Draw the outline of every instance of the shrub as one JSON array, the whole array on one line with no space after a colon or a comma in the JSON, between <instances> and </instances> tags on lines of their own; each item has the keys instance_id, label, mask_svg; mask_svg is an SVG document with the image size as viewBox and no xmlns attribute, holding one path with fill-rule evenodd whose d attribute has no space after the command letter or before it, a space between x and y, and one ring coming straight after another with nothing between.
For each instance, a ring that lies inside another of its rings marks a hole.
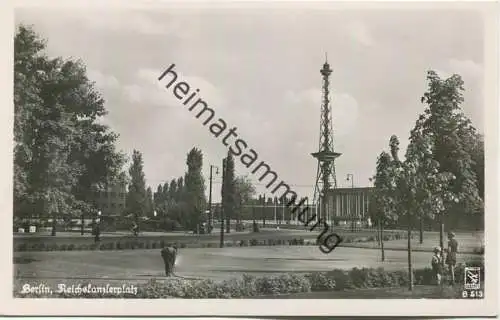
<instances>
[{"instance_id":1,"label":"shrub","mask_svg":"<svg viewBox=\"0 0 500 320\"><path fill-rule=\"evenodd\" d=\"M235 227L235 231L237 232L241 232L245 230L245 227L243 223L240 222L236 224Z\"/></svg>"},{"instance_id":2,"label":"shrub","mask_svg":"<svg viewBox=\"0 0 500 320\"><path fill-rule=\"evenodd\" d=\"M257 291L261 294L277 294L307 292L311 291L311 284L305 276L293 274L282 274L284 275L257 278L255 282Z\"/></svg>"},{"instance_id":3,"label":"shrub","mask_svg":"<svg viewBox=\"0 0 500 320\"><path fill-rule=\"evenodd\" d=\"M312 291L330 291L335 289L336 287L336 283L334 279L328 276L328 273L322 272L318 273L313 273L305 276L307 277L307 278L310 282Z\"/></svg>"}]
</instances>

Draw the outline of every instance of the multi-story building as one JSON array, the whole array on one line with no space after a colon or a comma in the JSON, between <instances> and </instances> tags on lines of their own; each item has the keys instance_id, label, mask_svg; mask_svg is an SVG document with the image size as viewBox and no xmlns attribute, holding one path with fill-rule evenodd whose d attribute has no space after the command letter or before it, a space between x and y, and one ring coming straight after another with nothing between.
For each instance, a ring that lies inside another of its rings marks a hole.
<instances>
[{"instance_id":1,"label":"multi-story building","mask_svg":"<svg viewBox=\"0 0 500 320\"><path fill-rule=\"evenodd\" d=\"M94 202L98 211L101 211L102 215L107 216L120 216L124 214L127 188L126 183L122 182L116 182L108 185L104 190L96 191L94 193Z\"/></svg>"}]
</instances>

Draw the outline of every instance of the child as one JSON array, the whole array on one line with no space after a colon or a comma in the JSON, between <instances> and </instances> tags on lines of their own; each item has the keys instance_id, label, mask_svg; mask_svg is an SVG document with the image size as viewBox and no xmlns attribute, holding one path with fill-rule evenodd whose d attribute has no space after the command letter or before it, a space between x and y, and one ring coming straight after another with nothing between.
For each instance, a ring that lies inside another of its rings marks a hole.
<instances>
[{"instance_id":1,"label":"child","mask_svg":"<svg viewBox=\"0 0 500 320\"><path fill-rule=\"evenodd\" d=\"M434 250L434 254L432 257L431 264L433 272L436 282L437 286L441 284L442 270L443 272L442 267L441 248L439 247L435 247Z\"/></svg>"}]
</instances>

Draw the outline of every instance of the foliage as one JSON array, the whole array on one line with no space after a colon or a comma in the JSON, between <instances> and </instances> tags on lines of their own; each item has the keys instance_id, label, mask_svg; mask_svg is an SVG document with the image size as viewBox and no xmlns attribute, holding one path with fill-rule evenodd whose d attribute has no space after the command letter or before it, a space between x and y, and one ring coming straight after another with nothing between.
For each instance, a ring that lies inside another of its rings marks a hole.
<instances>
[{"instance_id":1,"label":"foliage","mask_svg":"<svg viewBox=\"0 0 500 320\"><path fill-rule=\"evenodd\" d=\"M205 220L204 213L206 206L204 179L202 173L203 157L202 152L198 149L194 148L187 154L187 162L188 170L185 177L185 191L186 215L187 220L186 223L187 230L194 230Z\"/></svg>"},{"instance_id":2,"label":"foliage","mask_svg":"<svg viewBox=\"0 0 500 320\"><path fill-rule=\"evenodd\" d=\"M63 294L49 295L21 294L21 288L15 286L13 293L15 297L26 298L54 297L77 298L147 298L151 299L166 298L187 298L191 299L214 298L247 298L270 295L277 295L316 291L341 291L354 289L375 288L390 288L407 286L409 280L408 273L403 271L387 271L382 268L354 268L350 270L335 269L328 272L316 272L303 274L293 273L257 277L245 274L240 278L236 278L220 281L214 281L209 279L199 280L193 280L181 278L169 278L163 281L152 279L147 283L136 284L137 290L137 295L129 294L111 295L91 293L80 295L67 295ZM431 268L414 270L416 284L423 285L434 285ZM461 284L463 280L463 273L465 265L461 264L456 267L456 280ZM484 266L484 262L478 261L477 266ZM40 283L30 283L31 286L36 286Z\"/></svg>"},{"instance_id":3,"label":"foliage","mask_svg":"<svg viewBox=\"0 0 500 320\"><path fill-rule=\"evenodd\" d=\"M55 216L74 216L92 209L92 190L117 177L124 162L124 156L115 150L114 144L118 136L110 131L108 127L99 123L99 119L106 114L103 97L94 89L94 84L87 78L84 64L78 60L47 57L44 53L46 41L40 38L31 27L20 25L17 30L14 41L14 104L15 108L14 131L14 215L19 217L35 215L48 217Z\"/></svg>"},{"instance_id":4,"label":"foliage","mask_svg":"<svg viewBox=\"0 0 500 320\"><path fill-rule=\"evenodd\" d=\"M444 210L448 218L448 222L455 224L459 218L467 220L469 215L473 215L482 212L483 204L478 187L479 183L477 173L484 170L484 159L473 154L480 149L483 143L470 121L464 114L461 108L463 101L463 82L460 76L455 74L448 78L443 80L433 71L429 71L427 76L428 84L428 90L421 99L428 106L420 117L412 134L418 131L421 136L429 141L432 157L439 165L437 170L441 173L456 177L446 182L445 190L452 194L444 199Z\"/></svg>"},{"instance_id":5,"label":"foliage","mask_svg":"<svg viewBox=\"0 0 500 320\"><path fill-rule=\"evenodd\" d=\"M226 232L230 232L230 219L234 217L236 206L236 197L235 174L234 175L235 168L234 159L231 153L228 150L228 155L225 160L225 165L223 171L223 178L221 194L222 198L222 204L224 216L226 223Z\"/></svg>"},{"instance_id":6,"label":"foliage","mask_svg":"<svg viewBox=\"0 0 500 320\"><path fill-rule=\"evenodd\" d=\"M143 170L143 161L142 154L138 150L134 150L132 157L132 162L129 169L129 175L131 180L128 188L128 192L126 198L126 212L134 217L136 223L138 224L139 217L144 216L147 205L147 197L146 191L145 176Z\"/></svg>"}]
</instances>

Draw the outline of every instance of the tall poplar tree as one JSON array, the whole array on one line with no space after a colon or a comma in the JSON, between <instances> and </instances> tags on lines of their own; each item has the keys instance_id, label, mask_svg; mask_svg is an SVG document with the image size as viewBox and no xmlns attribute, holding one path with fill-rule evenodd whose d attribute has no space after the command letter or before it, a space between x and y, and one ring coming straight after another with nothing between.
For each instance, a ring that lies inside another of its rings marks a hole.
<instances>
[{"instance_id":1,"label":"tall poplar tree","mask_svg":"<svg viewBox=\"0 0 500 320\"><path fill-rule=\"evenodd\" d=\"M234 159L231 153L229 151L226 159L226 163L225 167L224 178L222 189L222 203L226 226L226 232L230 234L230 224L231 220L234 216L236 207L236 196L235 175L234 171L235 171Z\"/></svg>"},{"instance_id":2,"label":"tall poplar tree","mask_svg":"<svg viewBox=\"0 0 500 320\"><path fill-rule=\"evenodd\" d=\"M200 223L204 221L204 212L206 208L206 204L204 180L202 173L203 161L203 156L201 150L194 148L188 153L186 162L188 169L185 176L184 197L185 205L184 209L187 216L186 219L186 226L188 230L199 231Z\"/></svg>"},{"instance_id":3,"label":"tall poplar tree","mask_svg":"<svg viewBox=\"0 0 500 320\"><path fill-rule=\"evenodd\" d=\"M138 150L134 150L133 152L131 165L129 169L130 182L126 199L126 210L128 214L132 214L136 223L139 224L139 218L145 215L147 206L147 198L146 191L145 176L143 170L143 161L142 154Z\"/></svg>"}]
</instances>

